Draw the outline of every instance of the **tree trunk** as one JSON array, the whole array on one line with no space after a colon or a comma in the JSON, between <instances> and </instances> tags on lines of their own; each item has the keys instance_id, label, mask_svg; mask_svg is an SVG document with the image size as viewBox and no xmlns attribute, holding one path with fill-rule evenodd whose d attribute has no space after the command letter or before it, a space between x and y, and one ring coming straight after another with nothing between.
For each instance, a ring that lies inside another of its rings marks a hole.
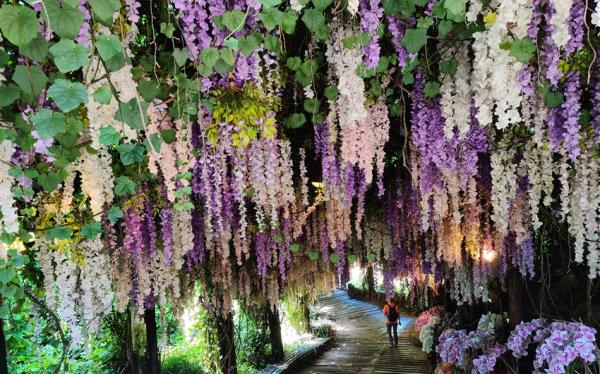
<instances>
[{"instance_id":1,"label":"tree trunk","mask_svg":"<svg viewBox=\"0 0 600 374\"><path fill-rule=\"evenodd\" d=\"M5 336L4 331L4 320L0 318L0 374L8 374L7 358L8 354Z\"/></svg>"},{"instance_id":2,"label":"tree trunk","mask_svg":"<svg viewBox=\"0 0 600 374\"><path fill-rule=\"evenodd\" d=\"M283 360L284 356L284 351L281 332L281 328L278 310L275 306L272 310L272 308L267 305L267 316L269 327L272 353L272 357L275 362Z\"/></svg>"},{"instance_id":3,"label":"tree trunk","mask_svg":"<svg viewBox=\"0 0 600 374\"><path fill-rule=\"evenodd\" d=\"M508 302L507 302L510 325L512 329L523 320L523 286L519 277L518 272L514 269L510 269L508 276L507 288L508 298Z\"/></svg>"},{"instance_id":4,"label":"tree trunk","mask_svg":"<svg viewBox=\"0 0 600 374\"><path fill-rule=\"evenodd\" d=\"M133 314L129 308L127 311L127 318L125 338L125 346L127 358L127 366L131 374L138 374L139 371L136 354L135 354L133 346Z\"/></svg>"},{"instance_id":5,"label":"tree trunk","mask_svg":"<svg viewBox=\"0 0 600 374\"><path fill-rule=\"evenodd\" d=\"M373 298L375 293L374 276L372 264L367 267L366 282L367 280L367 288L369 295L370 298Z\"/></svg>"},{"instance_id":6,"label":"tree trunk","mask_svg":"<svg viewBox=\"0 0 600 374\"><path fill-rule=\"evenodd\" d=\"M218 341L220 357L221 371L224 374L237 374L236 355L234 341L234 326L232 313L230 311L225 318L219 314L216 316Z\"/></svg>"},{"instance_id":7,"label":"tree trunk","mask_svg":"<svg viewBox=\"0 0 600 374\"><path fill-rule=\"evenodd\" d=\"M159 374L159 360L158 355L157 334L156 315L154 306L150 308L144 310L144 320L146 328L146 356L147 360L146 373L151 374Z\"/></svg>"}]
</instances>

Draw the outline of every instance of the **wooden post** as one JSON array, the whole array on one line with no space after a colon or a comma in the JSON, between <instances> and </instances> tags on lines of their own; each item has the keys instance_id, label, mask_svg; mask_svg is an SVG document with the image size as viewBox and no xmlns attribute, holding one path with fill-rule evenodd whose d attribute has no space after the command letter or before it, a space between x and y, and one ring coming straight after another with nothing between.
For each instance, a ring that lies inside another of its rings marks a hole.
<instances>
[{"instance_id":1,"label":"wooden post","mask_svg":"<svg viewBox=\"0 0 600 374\"><path fill-rule=\"evenodd\" d=\"M523 304L523 296L522 285L521 280L517 271L513 268L510 268L508 275L507 288L508 300L507 304L510 323L509 323L512 329L523 320Z\"/></svg>"},{"instance_id":2,"label":"wooden post","mask_svg":"<svg viewBox=\"0 0 600 374\"><path fill-rule=\"evenodd\" d=\"M270 337L271 343L271 354L272 358L275 362L283 360L284 356L284 351L281 332L281 327L278 310L276 306L270 307L272 306L268 305L266 307L267 318L269 326Z\"/></svg>"},{"instance_id":3,"label":"wooden post","mask_svg":"<svg viewBox=\"0 0 600 374\"><path fill-rule=\"evenodd\" d=\"M151 374L158 374L160 370L159 369L158 344L157 343L157 331L156 318L155 307L153 306L144 310L144 320L146 328L146 348L147 368L146 373Z\"/></svg>"},{"instance_id":4,"label":"wooden post","mask_svg":"<svg viewBox=\"0 0 600 374\"><path fill-rule=\"evenodd\" d=\"M217 333L220 357L221 371L224 374L237 374L236 354L234 340L234 326L232 313L230 312L224 317L218 313L216 317L217 325Z\"/></svg>"},{"instance_id":5,"label":"wooden post","mask_svg":"<svg viewBox=\"0 0 600 374\"><path fill-rule=\"evenodd\" d=\"M8 374L7 358L8 354L5 336L4 331L4 319L0 319L0 374Z\"/></svg>"}]
</instances>

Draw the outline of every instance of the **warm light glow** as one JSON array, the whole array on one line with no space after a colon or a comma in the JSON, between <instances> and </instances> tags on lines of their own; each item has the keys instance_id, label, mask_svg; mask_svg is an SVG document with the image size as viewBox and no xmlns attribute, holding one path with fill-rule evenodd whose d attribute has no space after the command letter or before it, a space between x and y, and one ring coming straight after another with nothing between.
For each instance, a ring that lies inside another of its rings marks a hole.
<instances>
[{"instance_id":1,"label":"warm light glow","mask_svg":"<svg viewBox=\"0 0 600 374\"><path fill-rule=\"evenodd\" d=\"M325 185L321 182L311 182L312 186L318 189L322 189L324 186Z\"/></svg>"},{"instance_id":2,"label":"warm light glow","mask_svg":"<svg viewBox=\"0 0 600 374\"><path fill-rule=\"evenodd\" d=\"M488 263L492 262L496 258L497 254L495 250L489 250L487 249L483 251L483 257L484 261Z\"/></svg>"}]
</instances>

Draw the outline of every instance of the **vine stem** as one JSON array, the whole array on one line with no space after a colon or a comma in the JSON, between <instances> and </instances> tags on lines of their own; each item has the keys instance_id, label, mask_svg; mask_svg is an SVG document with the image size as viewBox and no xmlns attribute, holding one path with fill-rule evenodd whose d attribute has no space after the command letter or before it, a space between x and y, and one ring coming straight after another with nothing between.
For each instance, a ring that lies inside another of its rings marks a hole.
<instances>
[{"instance_id":1,"label":"vine stem","mask_svg":"<svg viewBox=\"0 0 600 374\"><path fill-rule=\"evenodd\" d=\"M587 13L589 4L589 0L586 0L586 3L584 9L584 16L583 14L584 24L587 32L586 34L588 43L593 54L593 56L592 60L589 65L587 75L587 85L591 84L590 83L592 71L594 64L597 58L597 54L595 49L591 41L590 34L590 28L588 24L587 17Z\"/></svg>"}]
</instances>

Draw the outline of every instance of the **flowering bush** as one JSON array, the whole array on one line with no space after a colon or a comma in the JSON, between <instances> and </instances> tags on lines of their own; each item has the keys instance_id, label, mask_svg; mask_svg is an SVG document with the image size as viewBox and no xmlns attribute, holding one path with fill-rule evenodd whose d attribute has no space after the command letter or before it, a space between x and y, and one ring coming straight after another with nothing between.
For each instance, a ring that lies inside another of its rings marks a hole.
<instances>
[{"instance_id":1,"label":"flowering bush","mask_svg":"<svg viewBox=\"0 0 600 374\"><path fill-rule=\"evenodd\" d=\"M422 350L427 353L431 353L433 349L435 333L437 327L441 324L442 320L439 316L432 316L426 324L420 329L419 338L422 344Z\"/></svg>"},{"instance_id":2,"label":"flowering bush","mask_svg":"<svg viewBox=\"0 0 600 374\"><path fill-rule=\"evenodd\" d=\"M417 318L415 322L415 328L419 331L426 325L430 322L431 318L435 316L440 316L443 314L444 310L443 306L435 306L422 312Z\"/></svg>"}]
</instances>

